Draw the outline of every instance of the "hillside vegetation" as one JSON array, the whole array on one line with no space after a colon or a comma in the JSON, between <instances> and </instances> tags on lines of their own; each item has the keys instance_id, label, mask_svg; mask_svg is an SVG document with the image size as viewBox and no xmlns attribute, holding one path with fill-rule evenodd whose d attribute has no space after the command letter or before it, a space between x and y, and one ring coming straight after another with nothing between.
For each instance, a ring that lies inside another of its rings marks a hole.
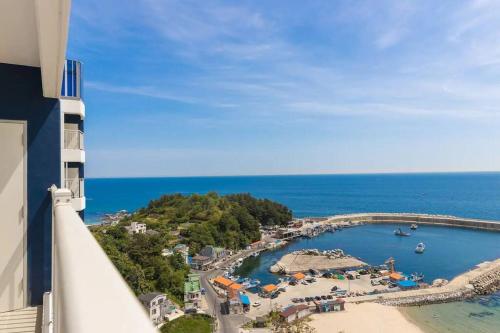
<instances>
[{"instance_id":1,"label":"hillside vegetation","mask_svg":"<svg viewBox=\"0 0 500 333\"><path fill-rule=\"evenodd\" d=\"M177 242L189 245L191 254L197 253L205 245L219 246L235 250L244 248L249 244L260 239L259 225L285 225L292 217L292 212L285 206L269 200L255 198L248 194L237 194L222 196L212 192L204 195L195 194L186 196L181 194L165 195L156 200L152 200L148 205L124 219L117 226L99 226L91 229L96 238L135 293L139 294L155 290L167 292L174 300L181 302L183 295L183 283L190 269L179 254L167 258L160 256L163 248L172 248ZM129 235L124 227L134 221L147 224L147 230L154 230L158 233L151 235L145 234Z\"/></svg>"}]
</instances>

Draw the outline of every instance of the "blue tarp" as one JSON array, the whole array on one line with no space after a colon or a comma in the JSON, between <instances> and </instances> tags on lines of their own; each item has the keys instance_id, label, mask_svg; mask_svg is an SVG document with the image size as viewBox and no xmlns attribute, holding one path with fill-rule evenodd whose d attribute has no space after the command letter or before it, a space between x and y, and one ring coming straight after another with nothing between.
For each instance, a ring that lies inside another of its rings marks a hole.
<instances>
[{"instance_id":1,"label":"blue tarp","mask_svg":"<svg viewBox=\"0 0 500 333\"><path fill-rule=\"evenodd\" d=\"M417 283L413 281L409 280L402 280L397 283L399 287L405 288L409 288L416 287L417 285Z\"/></svg>"},{"instance_id":2,"label":"blue tarp","mask_svg":"<svg viewBox=\"0 0 500 333\"><path fill-rule=\"evenodd\" d=\"M250 301L248 296L243 294L240 294L240 299L243 305L250 305Z\"/></svg>"}]
</instances>

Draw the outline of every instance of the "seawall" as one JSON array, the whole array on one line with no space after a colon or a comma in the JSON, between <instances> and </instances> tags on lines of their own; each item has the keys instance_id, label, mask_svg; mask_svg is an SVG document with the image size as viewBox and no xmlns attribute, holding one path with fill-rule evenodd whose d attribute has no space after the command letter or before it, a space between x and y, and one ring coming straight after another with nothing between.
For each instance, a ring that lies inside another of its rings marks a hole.
<instances>
[{"instance_id":1,"label":"seawall","mask_svg":"<svg viewBox=\"0 0 500 333\"><path fill-rule=\"evenodd\" d=\"M455 216L441 215L416 214L412 213L363 213L361 214L337 215L329 217L325 222L334 223L396 223L436 225L478 229L494 231L500 231L500 221L494 221L456 217Z\"/></svg>"}]
</instances>

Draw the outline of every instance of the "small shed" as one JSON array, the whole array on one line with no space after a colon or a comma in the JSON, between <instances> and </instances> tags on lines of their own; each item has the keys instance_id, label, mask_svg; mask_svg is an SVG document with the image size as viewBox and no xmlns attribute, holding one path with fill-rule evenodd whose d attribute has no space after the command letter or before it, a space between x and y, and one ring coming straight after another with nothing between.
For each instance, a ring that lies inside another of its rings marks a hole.
<instances>
[{"instance_id":1,"label":"small shed","mask_svg":"<svg viewBox=\"0 0 500 333\"><path fill-rule=\"evenodd\" d=\"M263 286L261 289L262 294L269 296L270 295L278 289L279 288L275 285L273 284L270 284Z\"/></svg>"},{"instance_id":2,"label":"small shed","mask_svg":"<svg viewBox=\"0 0 500 333\"><path fill-rule=\"evenodd\" d=\"M303 273L299 272L297 273L296 273L292 275L292 279L296 281L299 281L305 278L305 275Z\"/></svg>"},{"instance_id":3,"label":"small shed","mask_svg":"<svg viewBox=\"0 0 500 333\"><path fill-rule=\"evenodd\" d=\"M290 323L298 319L300 319L310 315L310 311L308 306L304 304L299 304L301 305L292 305L286 308L281 312L280 311L280 316L286 321Z\"/></svg>"},{"instance_id":4,"label":"small shed","mask_svg":"<svg viewBox=\"0 0 500 333\"><path fill-rule=\"evenodd\" d=\"M402 280L404 281L399 281L397 284L399 288L403 290L414 289L418 287L417 283L413 281L409 280Z\"/></svg>"},{"instance_id":5,"label":"small shed","mask_svg":"<svg viewBox=\"0 0 500 333\"><path fill-rule=\"evenodd\" d=\"M394 272L389 275L390 280L395 281L399 281L404 279L403 275L402 275L398 273Z\"/></svg>"}]
</instances>

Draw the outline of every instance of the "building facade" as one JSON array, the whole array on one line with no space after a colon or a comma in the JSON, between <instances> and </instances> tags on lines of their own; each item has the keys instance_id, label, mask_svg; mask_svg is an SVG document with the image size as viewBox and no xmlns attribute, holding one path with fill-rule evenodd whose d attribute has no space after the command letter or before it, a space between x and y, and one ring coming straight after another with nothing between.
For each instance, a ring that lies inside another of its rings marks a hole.
<instances>
[{"instance_id":1,"label":"building facade","mask_svg":"<svg viewBox=\"0 0 500 333\"><path fill-rule=\"evenodd\" d=\"M82 66L80 62L66 59L66 52L71 4L70 0L31 1L5 0L0 3L0 313L9 312L4 318L20 316L26 321L32 320L32 326L22 328L24 332L82 333L87 332L103 333L118 330L123 333L155 331L139 302L83 222L85 205L84 184L84 129L85 107L82 100ZM18 322L8 320L0 322L0 331L12 332L20 330Z\"/></svg>"},{"instance_id":2,"label":"building facade","mask_svg":"<svg viewBox=\"0 0 500 333\"><path fill-rule=\"evenodd\" d=\"M137 222L131 222L130 226L127 226L125 227L129 234L145 234L147 230L146 224L139 223Z\"/></svg>"},{"instance_id":3,"label":"building facade","mask_svg":"<svg viewBox=\"0 0 500 333\"><path fill-rule=\"evenodd\" d=\"M202 296L201 291L201 283L199 274L189 274L184 286L184 295L185 309L186 311L192 309L197 309L201 307L201 300Z\"/></svg>"},{"instance_id":4,"label":"building facade","mask_svg":"<svg viewBox=\"0 0 500 333\"><path fill-rule=\"evenodd\" d=\"M166 295L158 292L154 292L152 293L144 294L139 296L139 300L147 310L150 319L152 323L156 325L160 324L164 321L166 316L168 315L168 311L170 307L170 303Z\"/></svg>"}]
</instances>

